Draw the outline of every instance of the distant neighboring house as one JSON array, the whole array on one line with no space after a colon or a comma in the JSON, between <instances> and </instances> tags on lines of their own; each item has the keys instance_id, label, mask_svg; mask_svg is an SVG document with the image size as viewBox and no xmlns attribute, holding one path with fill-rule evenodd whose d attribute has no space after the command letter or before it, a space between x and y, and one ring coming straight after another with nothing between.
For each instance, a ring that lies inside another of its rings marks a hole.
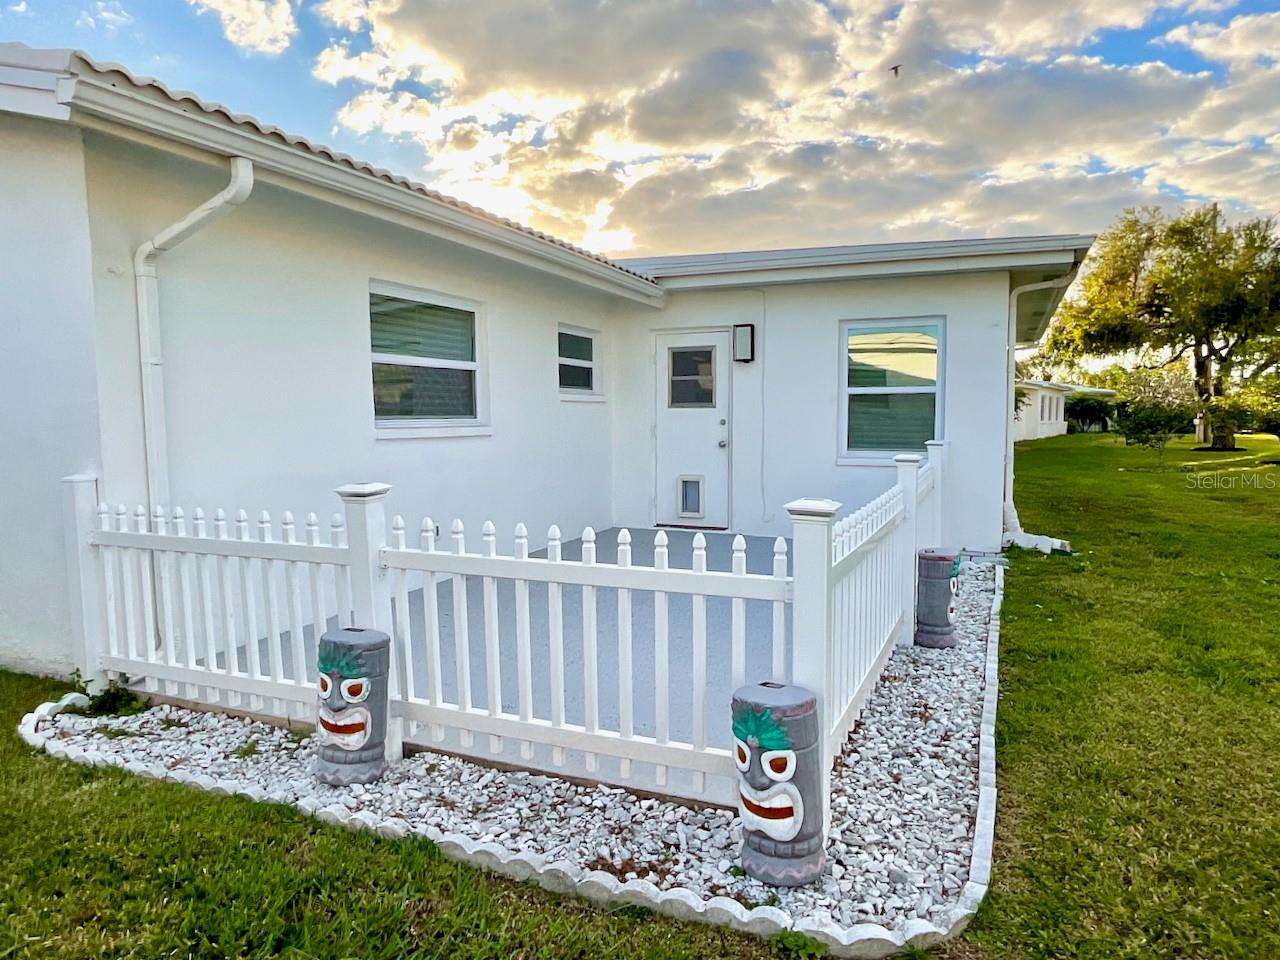
<instances>
[{"instance_id":1,"label":"distant neighboring house","mask_svg":"<svg viewBox=\"0 0 1280 960\"><path fill-rule=\"evenodd\" d=\"M1027 398L1018 411L1015 420L1015 441L1023 441L1061 435L1067 433L1067 424L1064 410L1066 398L1073 392L1071 386L1046 381L1018 380L1017 386Z\"/></svg>"},{"instance_id":2,"label":"distant neighboring house","mask_svg":"<svg viewBox=\"0 0 1280 960\"><path fill-rule=\"evenodd\" d=\"M60 670L72 662L59 478L91 473L102 501L159 506L322 510L339 484L365 480L391 483L388 511L465 520L468 531L491 519L503 532L524 521L535 550L547 528L669 525L773 536L789 534L787 501L822 496L856 508L894 486L894 456L946 444L943 539L958 545L998 545L1012 478L1012 348L1037 341L1094 238L1079 235L909 243L607 260L266 124L76 52L0 44L0 296L5 314L0 370L0 445L5 451L0 517L0 662ZM1061 389L1046 384L1054 409L1031 405L1036 425L1061 423Z\"/></svg>"}]
</instances>

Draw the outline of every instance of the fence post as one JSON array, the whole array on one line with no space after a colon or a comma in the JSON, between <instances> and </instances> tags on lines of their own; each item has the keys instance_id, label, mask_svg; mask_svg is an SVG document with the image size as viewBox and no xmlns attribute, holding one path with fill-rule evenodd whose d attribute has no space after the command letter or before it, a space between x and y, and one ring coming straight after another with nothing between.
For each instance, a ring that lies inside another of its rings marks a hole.
<instances>
[{"instance_id":1,"label":"fence post","mask_svg":"<svg viewBox=\"0 0 1280 960\"><path fill-rule=\"evenodd\" d=\"M821 731L819 743L822 776L823 820L824 833L830 828L830 792L829 781L833 759L830 744L833 704L829 686L832 619L830 580L832 563L832 527L841 503L824 499L801 499L785 504L793 526L793 607L792 682L813 691L817 698L817 710Z\"/></svg>"},{"instance_id":2,"label":"fence post","mask_svg":"<svg viewBox=\"0 0 1280 960\"><path fill-rule=\"evenodd\" d=\"M391 622L390 583L380 557L380 550L387 545L385 499L391 487L383 482L346 484L334 490L343 501L348 540L352 594L352 626L376 629L391 635L389 681L390 704L386 740L386 759L389 764L402 760L404 721L396 716L394 701L402 699L399 661L404 652L397 649Z\"/></svg>"},{"instance_id":3,"label":"fence post","mask_svg":"<svg viewBox=\"0 0 1280 960\"><path fill-rule=\"evenodd\" d=\"M916 606L916 576L917 572L916 553L919 547L917 524L918 512L918 474L922 457L915 454L901 454L894 457L898 475L898 483L903 493L903 524L906 547L902 561L902 599L901 606L903 617L900 627L899 642L910 643L914 633Z\"/></svg>"},{"instance_id":4,"label":"fence post","mask_svg":"<svg viewBox=\"0 0 1280 960\"><path fill-rule=\"evenodd\" d=\"M70 615L76 662L83 683L97 691L106 687L106 675L101 666L104 639L101 602L94 549L90 544L91 533L96 528L97 500L97 477L85 473L63 477L63 520Z\"/></svg>"},{"instance_id":5,"label":"fence post","mask_svg":"<svg viewBox=\"0 0 1280 960\"><path fill-rule=\"evenodd\" d=\"M934 483L931 540L930 546L943 546L945 542L943 538L943 503L946 475L946 459L949 451L947 441L939 440L926 441L927 459L932 468Z\"/></svg>"}]
</instances>

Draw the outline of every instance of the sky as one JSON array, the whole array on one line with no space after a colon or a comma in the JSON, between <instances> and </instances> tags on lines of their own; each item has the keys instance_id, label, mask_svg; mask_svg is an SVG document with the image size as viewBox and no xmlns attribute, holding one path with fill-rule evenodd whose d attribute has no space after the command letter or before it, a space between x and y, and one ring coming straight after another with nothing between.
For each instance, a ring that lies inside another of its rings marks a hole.
<instances>
[{"instance_id":1,"label":"sky","mask_svg":"<svg viewBox=\"0 0 1280 960\"><path fill-rule=\"evenodd\" d=\"M1220 202L1233 218L1280 214L1280 0L643 0L0 0L0 38L43 47L72 47L421 181L433 188L599 252L627 256L909 240L1100 231L1127 205Z\"/></svg>"}]
</instances>

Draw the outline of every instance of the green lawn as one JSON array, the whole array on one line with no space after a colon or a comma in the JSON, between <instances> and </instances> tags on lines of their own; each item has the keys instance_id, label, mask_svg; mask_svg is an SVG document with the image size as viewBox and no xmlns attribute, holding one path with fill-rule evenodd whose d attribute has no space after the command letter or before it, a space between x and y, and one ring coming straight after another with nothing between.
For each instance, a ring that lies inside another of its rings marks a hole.
<instances>
[{"instance_id":1,"label":"green lawn","mask_svg":"<svg viewBox=\"0 0 1280 960\"><path fill-rule=\"evenodd\" d=\"M997 854L994 889L966 940L944 951L954 957L1280 957L1280 482L1280 467L1248 467L1261 458L1280 459L1280 448L1271 438L1243 438L1247 454L1199 455L1180 443L1167 455L1170 466L1196 462L1206 471L1197 480L1178 469L1154 472L1154 453L1125 449L1109 437L1072 436L1019 447L1018 500L1026 529L1069 538L1076 557L1016 556L1009 576L1002 643ZM791 953L776 945L698 925L683 925L631 908L607 912L448 863L425 841L391 842L322 825L295 812L60 762L28 750L12 732L22 712L65 689L56 683L0 672L0 960L12 957L623 957L758 957ZM1273 476L1274 489L1214 487L1215 457L1229 458L1235 475Z\"/></svg>"},{"instance_id":2,"label":"green lawn","mask_svg":"<svg viewBox=\"0 0 1280 960\"><path fill-rule=\"evenodd\" d=\"M1155 454L1100 435L1062 437L1018 446L1016 498L1025 529L1070 539L1076 557L1016 556L1008 576L1002 627L997 753L999 796L994 886L958 956L1035 957L1280 957L1280 465L1280 447L1271 436L1241 437L1245 453L1211 455L1181 440L1167 452L1168 471L1154 471Z\"/></svg>"}]
</instances>

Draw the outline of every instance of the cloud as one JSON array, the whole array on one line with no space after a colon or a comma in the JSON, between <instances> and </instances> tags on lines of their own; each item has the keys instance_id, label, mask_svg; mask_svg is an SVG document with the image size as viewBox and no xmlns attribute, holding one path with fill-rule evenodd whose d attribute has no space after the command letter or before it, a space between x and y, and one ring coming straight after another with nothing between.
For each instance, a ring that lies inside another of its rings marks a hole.
<instances>
[{"instance_id":1,"label":"cloud","mask_svg":"<svg viewBox=\"0 0 1280 960\"><path fill-rule=\"evenodd\" d=\"M315 9L338 32L313 63L313 75L326 83L355 85L336 120L348 133L413 142L423 151L420 177L438 189L574 241L603 244L614 252L669 252L1100 228L1126 204L1216 197L1243 211L1272 209L1275 139L1280 136L1280 70L1269 63L1271 16L1240 16L1222 25L1213 20L1231 0L1085 0L1050 7L1036 0L741 0L730 15L700 0L606 3L590 0L326 0ZM1231 65L1227 76L1178 69L1157 60L1116 65L1083 49L1106 31L1140 29L1163 45L1180 44Z\"/></svg>"},{"instance_id":2,"label":"cloud","mask_svg":"<svg viewBox=\"0 0 1280 960\"><path fill-rule=\"evenodd\" d=\"M234 45L258 53L277 55L287 49L298 29L290 0L186 0L199 13L213 12L219 17L224 35Z\"/></svg>"},{"instance_id":3,"label":"cloud","mask_svg":"<svg viewBox=\"0 0 1280 960\"><path fill-rule=\"evenodd\" d=\"M77 28L94 29L101 28L103 33L110 36L116 33L119 29L132 23L134 19L117 0L100 0L87 9L81 10L74 24ZM24 9L18 10L16 6L9 8L17 12L26 13L26 3L17 4Z\"/></svg>"},{"instance_id":4,"label":"cloud","mask_svg":"<svg viewBox=\"0 0 1280 960\"><path fill-rule=\"evenodd\" d=\"M19 15L25 15L29 13L29 6L26 0L20 0L20 2L11 4L8 8L9 12Z\"/></svg>"},{"instance_id":5,"label":"cloud","mask_svg":"<svg viewBox=\"0 0 1280 960\"><path fill-rule=\"evenodd\" d=\"M1180 25L1164 35L1162 42L1186 46L1209 60L1229 64L1233 67L1245 67L1257 64L1275 65L1280 59L1280 11L1262 14L1238 16L1225 25L1198 22Z\"/></svg>"}]
</instances>

